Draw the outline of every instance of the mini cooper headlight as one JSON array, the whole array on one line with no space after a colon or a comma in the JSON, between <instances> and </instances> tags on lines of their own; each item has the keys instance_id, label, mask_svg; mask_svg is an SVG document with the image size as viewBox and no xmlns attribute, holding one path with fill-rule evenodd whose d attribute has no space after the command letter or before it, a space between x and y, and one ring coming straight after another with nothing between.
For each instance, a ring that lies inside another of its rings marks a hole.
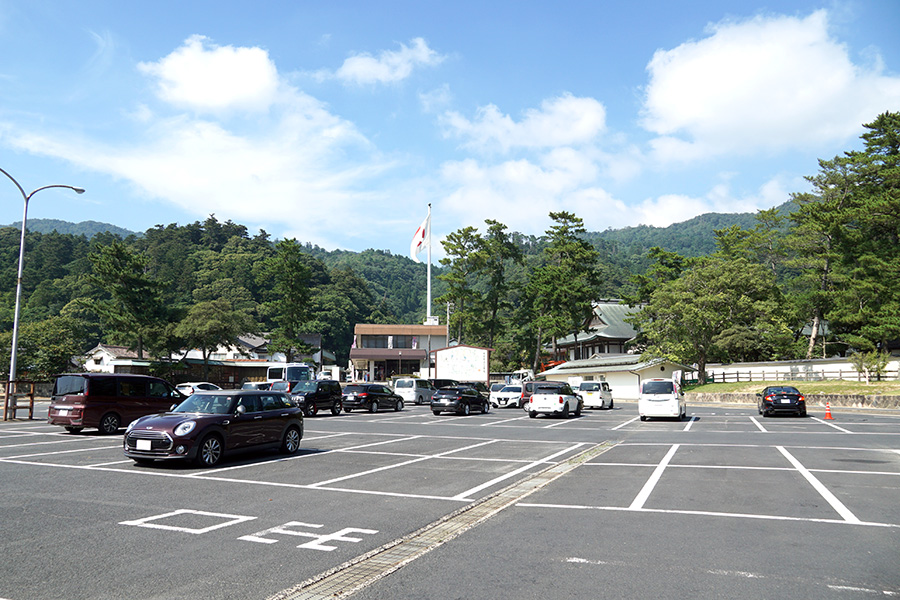
<instances>
[{"instance_id":1,"label":"mini cooper headlight","mask_svg":"<svg viewBox=\"0 0 900 600\"><path fill-rule=\"evenodd\" d=\"M174 434L179 437L184 436L191 432L196 426L196 421L187 421L178 425L174 430Z\"/></svg>"},{"instance_id":2,"label":"mini cooper headlight","mask_svg":"<svg viewBox=\"0 0 900 600\"><path fill-rule=\"evenodd\" d=\"M126 429L126 434L132 430L138 421L138 419L135 420L129 423Z\"/></svg>"}]
</instances>

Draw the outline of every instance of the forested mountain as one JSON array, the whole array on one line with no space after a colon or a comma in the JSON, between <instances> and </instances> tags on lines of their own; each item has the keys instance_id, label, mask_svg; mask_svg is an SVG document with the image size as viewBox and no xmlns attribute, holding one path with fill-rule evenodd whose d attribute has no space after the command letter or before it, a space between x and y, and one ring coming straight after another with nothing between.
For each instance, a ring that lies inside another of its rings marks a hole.
<instances>
[{"instance_id":1,"label":"forested mountain","mask_svg":"<svg viewBox=\"0 0 900 600\"><path fill-rule=\"evenodd\" d=\"M36 218L28 220L28 230L40 233L47 233L56 232L62 234L83 235L90 238L99 233L108 232L123 238L133 235L143 235L111 224L89 220L76 223L55 219L47 219ZM8 227L21 228L21 221L17 221L9 225L4 225L0 227Z\"/></svg>"}]
</instances>

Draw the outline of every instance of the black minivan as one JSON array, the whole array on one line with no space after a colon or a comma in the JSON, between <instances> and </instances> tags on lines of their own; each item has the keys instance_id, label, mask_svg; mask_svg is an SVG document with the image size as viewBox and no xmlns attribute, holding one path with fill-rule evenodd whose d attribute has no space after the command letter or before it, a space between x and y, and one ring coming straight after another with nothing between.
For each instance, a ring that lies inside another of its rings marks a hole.
<instances>
[{"instance_id":1,"label":"black minivan","mask_svg":"<svg viewBox=\"0 0 900 600\"><path fill-rule=\"evenodd\" d=\"M156 377L133 374L82 373L57 375L48 414L48 423L61 426L71 433L77 433L86 428L97 428L103 434L114 434L123 426L142 416L168 410L172 405L182 402L186 397L167 381Z\"/></svg>"}]
</instances>

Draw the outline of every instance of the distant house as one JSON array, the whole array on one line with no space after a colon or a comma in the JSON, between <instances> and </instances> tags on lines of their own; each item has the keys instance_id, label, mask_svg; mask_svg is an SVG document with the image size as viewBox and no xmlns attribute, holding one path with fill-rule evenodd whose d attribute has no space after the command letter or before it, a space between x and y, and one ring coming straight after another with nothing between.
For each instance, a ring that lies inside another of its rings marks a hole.
<instances>
[{"instance_id":1,"label":"distant house","mask_svg":"<svg viewBox=\"0 0 900 600\"><path fill-rule=\"evenodd\" d=\"M356 324L354 330L354 340L350 351L351 375L352 380L387 381L394 375L409 374L418 374L424 377L430 377L432 372L431 355L433 351L447 346L447 328L443 325L425 324L421 325L399 324Z\"/></svg>"},{"instance_id":2,"label":"distant house","mask_svg":"<svg viewBox=\"0 0 900 600\"><path fill-rule=\"evenodd\" d=\"M208 364L210 373L206 376L202 352L198 349L188 349L172 354L170 358L171 374L169 378L174 383L207 379L224 387L240 386L244 381L265 380L267 367L271 362L285 362L285 355L281 353L269 354L267 337L247 334L237 337L232 344L220 347L210 353ZM84 370L98 372L137 373L148 374L153 361L148 358L138 359L136 352L123 346L100 344L89 352L84 358ZM318 334L301 335L302 344L318 349L310 355L294 354L294 362L311 362L319 367L335 364L335 353L321 349L322 336Z\"/></svg>"},{"instance_id":3,"label":"distant house","mask_svg":"<svg viewBox=\"0 0 900 600\"><path fill-rule=\"evenodd\" d=\"M611 387L614 399L634 400L638 398L641 381L652 378L680 379L683 374L694 371L690 367L659 358L645 358L638 354L627 354L611 355L595 354L589 358L569 361L539 374L549 381L569 381L576 378L585 381L607 381Z\"/></svg>"},{"instance_id":4,"label":"distant house","mask_svg":"<svg viewBox=\"0 0 900 600\"><path fill-rule=\"evenodd\" d=\"M594 301L592 314L585 324L583 330L576 335L570 335L556 340L557 349L568 360L577 360L599 354L625 354L627 342L635 338L637 331L626 319L638 311L640 307L631 307L619 300Z\"/></svg>"}]
</instances>

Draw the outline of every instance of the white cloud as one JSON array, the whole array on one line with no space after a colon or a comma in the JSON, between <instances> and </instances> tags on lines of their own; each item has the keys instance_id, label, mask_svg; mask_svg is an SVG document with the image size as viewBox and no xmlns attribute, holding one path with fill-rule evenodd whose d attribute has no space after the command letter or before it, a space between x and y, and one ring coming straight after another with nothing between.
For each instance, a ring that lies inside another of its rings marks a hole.
<instances>
[{"instance_id":1,"label":"white cloud","mask_svg":"<svg viewBox=\"0 0 900 600\"><path fill-rule=\"evenodd\" d=\"M202 112L218 112L235 110L248 111L266 111L275 102L279 87L279 79L276 67L264 49L255 47L216 46L203 36L193 35L180 48L156 62L143 62L138 64L139 71L154 78L158 97L175 106Z\"/></svg>"},{"instance_id":2,"label":"white cloud","mask_svg":"<svg viewBox=\"0 0 900 600\"><path fill-rule=\"evenodd\" d=\"M539 109L528 109L518 123L508 115L501 113L496 105L488 105L478 109L476 119L470 120L455 111L444 114L443 122L447 136L461 138L464 147L480 151L497 151L506 152L515 148L528 148L537 149L573 145L577 146L594 143L606 128L606 108L595 99L565 95L543 101Z\"/></svg>"},{"instance_id":3,"label":"white cloud","mask_svg":"<svg viewBox=\"0 0 900 600\"><path fill-rule=\"evenodd\" d=\"M882 74L881 60L871 60L868 68L853 64L846 47L829 35L827 10L819 10L804 18L781 16L761 16L741 22L726 21L711 26L709 37L683 44L673 49L657 51L647 67L650 76L643 109L643 127L660 136L652 145L658 159L665 161L685 161L720 153L740 153L814 147L825 142L840 142L858 136L862 124L900 103L900 78Z\"/></svg>"},{"instance_id":4,"label":"white cloud","mask_svg":"<svg viewBox=\"0 0 900 600\"><path fill-rule=\"evenodd\" d=\"M527 160L512 160L493 165L483 165L472 159L445 163L440 174L451 191L441 202L442 209L464 225L483 226L484 220L490 218L504 223L512 230L541 236L549 224L548 212L565 210L572 212L583 219L587 228L597 230L630 222L626 206L607 192L593 183L596 176L596 165L570 150L561 150L545 157L542 163L538 164Z\"/></svg>"},{"instance_id":5,"label":"white cloud","mask_svg":"<svg viewBox=\"0 0 900 600\"><path fill-rule=\"evenodd\" d=\"M394 51L384 50L376 57L366 53L357 54L346 59L340 68L331 75L324 71L318 72L319 78L334 77L347 83L362 85L395 83L408 78L416 67L425 67L438 65L444 60L444 56L431 49L423 38L416 38L411 41L411 45L400 44L400 50Z\"/></svg>"}]
</instances>

